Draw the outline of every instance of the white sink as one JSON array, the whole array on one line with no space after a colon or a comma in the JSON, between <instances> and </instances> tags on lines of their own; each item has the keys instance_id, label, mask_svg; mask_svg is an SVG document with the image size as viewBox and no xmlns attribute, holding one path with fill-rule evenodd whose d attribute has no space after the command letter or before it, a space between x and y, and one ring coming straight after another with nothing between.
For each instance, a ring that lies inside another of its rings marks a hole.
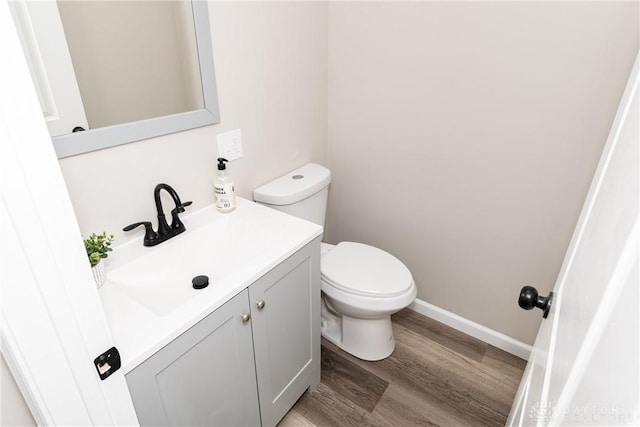
<instances>
[{"instance_id":1,"label":"white sink","mask_svg":"<svg viewBox=\"0 0 640 427\"><path fill-rule=\"evenodd\" d=\"M122 358L122 369L126 373L242 291L308 243L322 235L322 228L315 224L293 217L242 198L237 198L237 209L227 214L218 213L213 204L181 216L186 228L185 232L154 247L143 247L144 230L140 230L128 241L115 247L107 260L107 282L98 290L111 332ZM192 277L205 274L210 278L208 287L198 290L192 288Z\"/></svg>"},{"instance_id":2,"label":"white sink","mask_svg":"<svg viewBox=\"0 0 640 427\"><path fill-rule=\"evenodd\" d=\"M206 275L209 279L209 287L214 287L231 274L269 250L278 239L279 233L233 214L218 214L201 225L196 217L194 221L185 220L186 231L177 236L152 248L131 248L128 254L132 258L107 271L110 284L159 316L167 315L193 298L202 297L207 294L205 289L195 290L192 285L192 280L195 276ZM141 247L141 242L131 242L126 245L135 244Z\"/></svg>"}]
</instances>

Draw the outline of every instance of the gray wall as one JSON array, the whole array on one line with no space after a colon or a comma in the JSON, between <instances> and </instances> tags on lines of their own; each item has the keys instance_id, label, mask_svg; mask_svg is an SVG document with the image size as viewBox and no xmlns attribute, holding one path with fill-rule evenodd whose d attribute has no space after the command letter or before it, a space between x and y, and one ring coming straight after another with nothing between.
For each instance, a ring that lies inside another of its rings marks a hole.
<instances>
[{"instance_id":1,"label":"gray wall","mask_svg":"<svg viewBox=\"0 0 640 427\"><path fill-rule=\"evenodd\" d=\"M217 155L216 134L241 127L246 157L229 165L239 195L248 198L255 187L311 160L331 167L333 175L326 237L328 241L353 240L374 244L397 255L412 269L421 299L527 343L532 343L540 320L539 314L520 311L515 302L521 284L535 284L544 293L553 286L638 47L638 3L586 2L267 2L210 2L221 124L60 160L83 234L105 230L116 234L118 244L132 237L119 231L126 223L155 217L151 190L159 182L169 182L196 209L214 202L211 184Z\"/></svg>"},{"instance_id":2,"label":"gray wall","mask_svg":"<svg viewBox=\"0 0 640 427\"><path fill-rule=\"evenodd\" d=\"M353 240L374 244L399 256L413 272L421 299L529 344L533 342L541 318L540 313L524 312L515 303L522 284L534 284L544 293L552 289L638 48L638 3L590 2L332 2L329 7L329 165L333 172L327 235L329 241Z\"/></svg>"}]
</instances>

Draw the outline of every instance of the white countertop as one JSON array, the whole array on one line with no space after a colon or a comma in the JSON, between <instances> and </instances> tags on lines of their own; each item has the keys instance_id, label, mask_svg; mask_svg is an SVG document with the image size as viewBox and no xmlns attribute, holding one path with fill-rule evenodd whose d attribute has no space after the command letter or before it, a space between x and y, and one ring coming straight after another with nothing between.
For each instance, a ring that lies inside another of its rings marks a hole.
<instances>
[{"instance_id":1,"label":"white countertop","mask_svg":"<svg viewBox=\"0 0 640 427\"><path fill-rule=\"evenodd\" d=\"M144 247L142 243L144 232L139 232L140 237L116 247L107 260L107 281L99 291L105 313L115 344L121 356L122 368L126 374L171 341L243 290L260 277L322 233L322 227L238 197L237 206L233 212L221 214L211 205L192 213L180 217L186 228L185 232L154 247ZM209 286L204 289L196 290L191 287L191 278L202 273L209 277ZM232 228L233 232L217 239L211 230L224 230L228 228ZM241 234L241 243L224 240ZM226 247L236 246L230 255L223 252ZM159 302L154 304L144 304L156 297Z\"/></svg>"}]
</instances>

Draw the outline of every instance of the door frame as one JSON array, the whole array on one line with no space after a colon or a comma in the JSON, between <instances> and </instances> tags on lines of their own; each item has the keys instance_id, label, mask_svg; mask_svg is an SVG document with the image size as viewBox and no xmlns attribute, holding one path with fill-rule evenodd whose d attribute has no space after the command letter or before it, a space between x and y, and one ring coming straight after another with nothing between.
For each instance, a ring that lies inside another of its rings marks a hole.
<instances>
[{"instance_id":1,"label":"door frame","mask_svg":"<svg viewBox=\"0 0 640 427\"><path fill-rule=\"evenodd\" d=\"M46 126L7 2L0 1L0 38L2 42L3 65L0 70L0 222L2 233L0 248L1 258L0 340L2 353L38 425L137 425L137 420L123 373L117 371L105 381L100 380L92 360L113 345L96 287L94 283L69 195Z\"/></svg>"}]
</instances>

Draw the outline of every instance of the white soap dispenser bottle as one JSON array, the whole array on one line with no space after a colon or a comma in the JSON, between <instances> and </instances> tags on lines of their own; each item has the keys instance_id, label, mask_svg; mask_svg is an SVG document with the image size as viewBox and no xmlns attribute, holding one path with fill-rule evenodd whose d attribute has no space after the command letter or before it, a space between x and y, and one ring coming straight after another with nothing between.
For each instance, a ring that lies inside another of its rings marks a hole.
<instances>
[{"instance_id":1,"label":"white soap dispenser bottle","mask_svg":"<svg viewBox=\"0 0 640 427\"><path fill-rule=\"evenodd\" d=\"M226 166L225 162L229 160L222 158L218 158L217 175L213 181L214 189L216 200L216 206L219 211L225 213L233 211L235 209L236 205L233 180L226 174Z\"/></svg>"}]
</instances>

